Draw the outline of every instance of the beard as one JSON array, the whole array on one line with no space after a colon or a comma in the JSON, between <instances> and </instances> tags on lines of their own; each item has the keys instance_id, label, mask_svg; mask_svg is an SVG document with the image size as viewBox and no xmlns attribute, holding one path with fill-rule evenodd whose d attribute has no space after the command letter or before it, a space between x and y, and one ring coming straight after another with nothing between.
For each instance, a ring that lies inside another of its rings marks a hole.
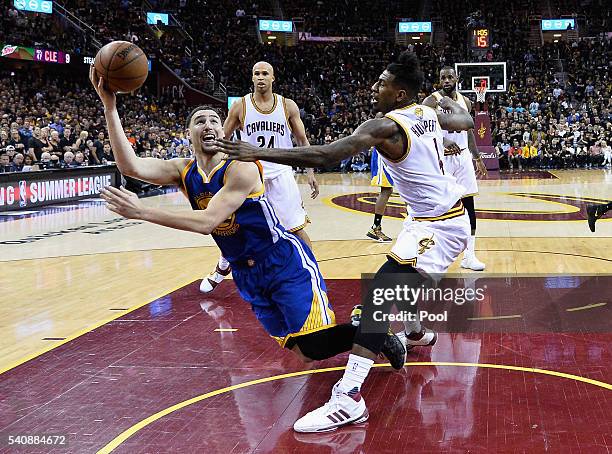
<instances>
[{"instance_id":1,"label":"beard","mask_svg":"<svg viewBox=\"0 0 612 454\"><path fill-rule=\"evenodd\" d=\"M455 88L454 86L448 87L450 88L443 87L443 90L446 95L450 97Z\"/></svg>"}]
</instances>

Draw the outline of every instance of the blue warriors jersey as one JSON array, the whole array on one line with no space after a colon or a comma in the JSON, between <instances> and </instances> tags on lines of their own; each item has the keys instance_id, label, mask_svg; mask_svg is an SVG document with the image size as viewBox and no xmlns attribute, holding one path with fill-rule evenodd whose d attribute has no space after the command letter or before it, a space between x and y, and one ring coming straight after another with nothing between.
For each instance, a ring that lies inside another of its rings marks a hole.
<instances>
[{"instance_id":1,"label":"blue warriors jersey","mask_svg":"<svg viewBox=\"0 0 612 454\"><path fill-rule=\"evenodd\" d=\"M371 181L371 186L388 187L393 187L393 182L392 178L389 174L375 146L372 148L371 163L371 172L372 176Z\"/></svg>"},{"instance_id":2,"label":"blue warriors jersey","mask_svg":"<svg viewBox=\"0 0 612 454\"><path fill-rule=\"evenodd\" d=\"M233 278L242 298L251 304L254 314L269 334L284 347L290 338L335 326L335 315L327 297L325 284L311 249L297 237L283 228L278 221L277 215L263 195L263 173L261 165L257 162L262 180L262 190L249 196L239 208L211 233L223 255L231 264ZM221 161L207 176L192 159L182 172L183 188L194 210L206 209L210 200L223 186L227 170L235 161Z\"/></svg>"},{"instance_id":3,"label":"blue warriors jersey","mask_svg":"<svg viewBox=\"0 0 612 454\"><path fill-rule=\"evenodd\" d=\"M238 262L262 258L274 244L278 241L284 230L280 225L272 208L263 195L263 172L260 164L256 162L258 166L262 183L261 191L250 194L241 206L212 232L212 236L224 256L233 266ZM182 172L183 188L193 209L198 210L206 209L211 199L224 185L226 172L236 162L232 160L222 160L208 175L199 168L196 161L192 159Z\"/></svg>"}]
</instances>

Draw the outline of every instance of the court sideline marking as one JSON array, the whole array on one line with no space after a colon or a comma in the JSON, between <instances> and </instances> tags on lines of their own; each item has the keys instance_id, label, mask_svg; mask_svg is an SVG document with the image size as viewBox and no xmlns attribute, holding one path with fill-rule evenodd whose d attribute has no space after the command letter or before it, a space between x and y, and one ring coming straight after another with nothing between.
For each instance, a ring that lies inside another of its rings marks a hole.
<instances>
[{"instance_id":1,"label":"court sideline marking","mask_svg":"<svg viewBox=\"0 0 612 454\"><path fill-rule=\"evenodd\" d=\"M189 282L183 283L169 290L163 290L162 293L144 302L131 307L124 312L120 313L79 331L76 333L67 337L62 341L34 353L28 355L11 363L0 370L0 375L52 350L61 346L75 339L115 320L128 314L133 311L138 309L179 290L195 282L195 280L190 280Z\"/></svg>"}]
</instances>

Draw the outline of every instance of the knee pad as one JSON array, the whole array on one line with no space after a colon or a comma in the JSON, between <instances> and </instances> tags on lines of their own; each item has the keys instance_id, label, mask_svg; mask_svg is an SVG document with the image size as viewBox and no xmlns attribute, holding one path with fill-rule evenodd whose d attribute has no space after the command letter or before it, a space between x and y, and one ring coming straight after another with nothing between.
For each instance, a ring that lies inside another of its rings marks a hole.
<instances>
[{"instance_id":1,"label":"knee pad","mask_svg":"<svg viewBox=\"0 0 612 454\"><path fill-rule=\"evenodd\" d=\"M387 338L388 334L387 332L379 333L380 332L372 333L365 333L361 331L361 325L358 329L354 339L354 343L368 350L377 355L380 353Z\"/></svg>"},{"instance_id":2,"label":"knee pad","mask_svg":"<svg viewBox=\"0 0 612 454\"><path fill-rule=\"evenodd\" d=\"M285 347L291 349L296 344L304 356L313 360L321 360L326 359L351 349L357 328L347 322L346 324L338 325L300 336L290 338Z\"/></svg>"}]
</instances>

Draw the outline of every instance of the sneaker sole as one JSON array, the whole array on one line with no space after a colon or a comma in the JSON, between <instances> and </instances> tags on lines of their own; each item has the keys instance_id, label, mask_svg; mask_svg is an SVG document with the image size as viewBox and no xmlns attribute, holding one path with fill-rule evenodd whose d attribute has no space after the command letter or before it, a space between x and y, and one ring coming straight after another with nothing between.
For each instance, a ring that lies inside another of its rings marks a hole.
<instances>
[{"instance_id":1,"label":"sneaker sole","mask_svg":"<svg viewBox=\"0 0 612 454\"><path fill-rule=\"evenodd\" d=\"M419 345L421 344L410 344L406 343L405 347L407 352L411 350L415 347L430 347L435 345L438 337L437 332L433 332L434 336L432 340L427 344ZM406 339L406 342L408 342L408 339Z\"/></svg>"},{"instance_id":2,"label":"sneaker sole","mask_svg":"<svg viewBox=\"0 0 612 454\"><path fill-rule=\"evenodd\" d=\"M347 425L354 425L361 424L365 422L369 419L369 413L367 407L362 415L352 420L348 420L331 427L315 430L299 430L294 428L294 431L301 433L322 433L331 432L337 430L337 429Z\"/></svg>"}]
</instances>

